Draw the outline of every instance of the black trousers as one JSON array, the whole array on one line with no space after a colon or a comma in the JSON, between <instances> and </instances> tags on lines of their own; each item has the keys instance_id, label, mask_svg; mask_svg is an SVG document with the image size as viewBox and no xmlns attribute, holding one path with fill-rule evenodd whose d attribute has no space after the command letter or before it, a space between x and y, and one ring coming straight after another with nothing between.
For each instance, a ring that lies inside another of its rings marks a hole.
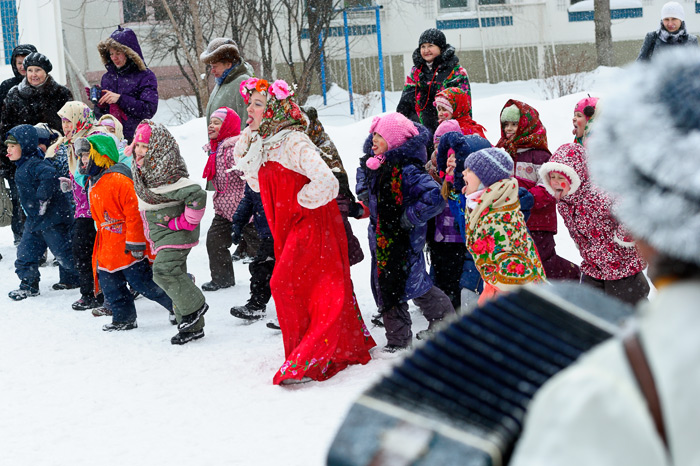
<instances>
[{"instance_id":1,"label":"black trousers","mask_svg":"<svg viewBox=\"0 0 700 466\"><path fill-rule=\"evenodd\" d=\"M260 239L258 250L253 260L249 265L249 270L251 274L251 282L250 286L251 294L250 302L260 306L267 304L271 298L270 281L273 271L275 262L273 238L268 239Z\"/></svg>"},{"instance_id":2,"label":"black trousers","mask_svg":"<svg viewBox=\"0 0 700 466\"><path fill-rule=\"evenodd\" d=\"M72 251L76 269L79 275L80 287L81 296L94 296L94 283L92 262L93 252L96 234L93 218L76 218L73 227L73 238Z\"/></svg>"},{"instance_id":3,"label":"black trousers","mask_svg":"<svg viewBox=\"0 0 700 466\"><path fill-rule=\"evenodd\" d=\"M439 242L431 241L429 247L430 257L433 273L433 279L434 285L445 293L449 298L454 308L458 310L461 305L461 299L460 280L462 273L466 252L466 245L462 243L444 242Z\"/></svg>"},{"instance_id":4,"label":"black trousers","mask_svg":"<svg viewBox=\"0 0 700 466\"><path fill-rule=\"evenodd\" d=\"M232 259L229 249L232 244L231 233L232 235L232 223L225 218L216 214L207 233L206 244L209 260L209 264L211 276L211 281L221 286L231 286L235 285L235 279Z\"/></svg>"}]
</instances>

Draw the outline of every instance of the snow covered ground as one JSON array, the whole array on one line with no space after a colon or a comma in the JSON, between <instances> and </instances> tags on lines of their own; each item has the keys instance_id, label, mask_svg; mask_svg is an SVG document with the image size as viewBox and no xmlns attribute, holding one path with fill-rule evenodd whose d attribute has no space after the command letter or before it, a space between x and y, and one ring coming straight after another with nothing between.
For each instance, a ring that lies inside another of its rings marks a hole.
<instances>
[{"instance_id":1,"label":"snow covered ground","mask_svg":"<svg viewBox=\"0 0 700 466\"><path fill-rule=\"evenodd\" d=\"M177 331L169 324L166 311L147 299L137 300L139 329L127 332L104 333L100 328L109 318L95 318L88 312L74 312L69 305L79 297L77 290L57 292L50 287L59 280L57 267L42 267L41 295L15 304L5 296L19 284L13 268L15 252L9 227L0 230L0 310L0 396L0 434L3 465L274 465L322 465L332 440L348 409L360 394L393 366L394 360L376 359L364 366L351 367L325 383L314 382L289 389L271 385L272 376L284 360L281 333L265 328L264 321L248 324L229 316L230 306L244 304L249 295L249 275L246 264L235 263L236 287L206 294L209 305L205 339L176 348L168 341ZM507 98L521 99L537 108L547 129L551 151L571 140L573 106L585 93L544 101L535 81L473 85L474 119L488 129L487 137L495 143L500 135L498 115ZM335 86L329 96L329 106L320 107L320 97L309 102L319 107L321 118L339 148L352 182L363 142L372 118L358 121L348 114L347 94ZM200 147L206 142L205 120L199 119L171 128L188 163L192 179L199 179L206 159ZM351 268L355 287L366 322L375 309L369 285L369 259ZM190 255L189 268L200 284L210 279L204 239L214 213L209 208L203 222L202 241ZM578 263L580 258L561 221L557 250L563 256ZM601 68L590 77L589 92L600 97L614 70ZM366 220L352 222L355 233L366 248ZM413 307L414 332L426 327L426 322ZM382 329L372 328L372 333L380 348L386 342ZM399 93L390 93L386 108L395 109Z\"/></svg>"}]
</instances>

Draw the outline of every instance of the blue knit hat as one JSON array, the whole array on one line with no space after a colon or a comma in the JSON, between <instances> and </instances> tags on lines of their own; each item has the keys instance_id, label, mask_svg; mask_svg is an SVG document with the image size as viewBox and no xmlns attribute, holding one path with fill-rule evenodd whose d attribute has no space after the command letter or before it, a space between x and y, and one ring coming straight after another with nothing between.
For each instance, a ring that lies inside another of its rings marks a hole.
<instances>
[{"instance_id":1,"label":"blue knit hat","mask_svg":"<svg viewBox=\"0 0 700 466\"><path fill-rule=\"evenodd\" d=\"M487 187L499 181L509 178L513 176L514 164L512 159L508 153L500 148L485 148L475 152L468 157L465 162L465 167L475 173L483 185Z\"/></svg>"}]
</instances>

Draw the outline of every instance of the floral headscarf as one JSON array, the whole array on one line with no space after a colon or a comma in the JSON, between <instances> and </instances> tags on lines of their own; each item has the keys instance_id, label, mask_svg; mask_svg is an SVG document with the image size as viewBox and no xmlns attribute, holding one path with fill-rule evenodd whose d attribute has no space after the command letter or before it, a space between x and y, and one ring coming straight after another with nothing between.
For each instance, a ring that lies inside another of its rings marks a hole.
<instances>
[{"instance_id":1,"label":"floral headscarf","mask_svg":"<svg viewBox=\"0 0 700 466\"><path fill-rule=\"evenodd\" d=\"M73 131L70 137L64 136L60 138L47 150L46 157L51 159L55 154L57 149L63 145L67 151L67 156L70 173L76 173L78 165L77 160L74 154L73 142L79 138L85 137L90 134L96 122L92 110L84 103L80 101L68 101L57 113L61 118L73 122Z\"/></svg>"},{"instance_id":2,"label":"floral headscarf","mask_svg":"<svg viewBox=\"0 0 700 466\"><path fill-rule=\"evenodd\" d=\"M249 78L241 83L240 92L247 105L252 94L256 91L267 98L267 103L259 129L252 136L246 155L238 161L237 168L241 170L246 174L256 174L260 167L265 161L264 146L283 139L289 131L306 131L307 123L299 106L295 101L293 89L284 80L278 80L270 84L267 80L256 78Z\"/></svg>"},{"instance_id":3,"label":"floral headscarf","mask_svg":"<svg viewBox=\"0 0 700 466\"><path fill-rule=\"evenodd\" d=\"M137 167L135 162L132 166L134 185L138 197L149 204L160 204L173 201L159 194L154 193L152 189L165 185L172 184L183 178L188 178L189 175L186 164L180 153L178 143L169 131L162 125L149 120L142 120L141 125L145 124L151 126L151 135L148 145L148 149L143 159L142 168Z\"/></svg>"},{"instance_id":4,"label":"floral headscarf","mask_svg":"<svg viewBox=\"0 0 700 466\"><path fill-rule=\"evenodd\" d=\"M463 135L476 134L483 137L486 130L483 126L475 122L472 118L472 103L470 93L466 92L460 88L447 88L438 93L435 100L436 106L441 99L445 99L449 103L452 108L452 118L458 122Z\"/></svg>"},{"instance_id":5,"label":"floral headscarf","mask_svg":"<svg viewBox=\"0 0 700 466\"><path fill-rule=\"evenodd\" d=\"M506 137L503 124L501 126L501 137L496 146L504 149L510 154L514 161L517 161L517 150L520 148L537 148L549 152L547 141L546 129L541 123L538 112L534 108L527 104L510 98L502 108L506 108L515 105L520 111L520 118L516 132L512 140Z\"/></svg>"}]
</instances>

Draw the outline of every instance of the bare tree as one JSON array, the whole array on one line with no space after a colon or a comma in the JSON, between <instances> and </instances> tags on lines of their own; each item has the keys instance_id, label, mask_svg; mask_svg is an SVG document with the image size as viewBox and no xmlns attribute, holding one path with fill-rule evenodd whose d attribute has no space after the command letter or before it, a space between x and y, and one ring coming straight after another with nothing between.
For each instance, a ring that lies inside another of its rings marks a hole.
<instances>
[{"instance_id":1,"label":"bare tree","mask_svg":"<svg viewBox=\"0 0 700 466\"><path fill-rule=\"evenodd\" d=\"M155 22L147 40L151 48L152 57L172 57L196 97L198 116L204 116L209 96L209 73L206 67L198 58L212 38L231 36L240 44L242 40L247 40L246 29L247 18L245 4L251 0L150 0L156 12L155 19L162 19L166 22Z\"/></svg>"},{"instance_id":2,"label":"bare tree","mask_svg":"<svg viewBox=\"0 0 700 466\"><path fill-rule=\"evenodd\" d=\"M594 18L597 61L598 66L614 66L614 61L611 28L611 23L610 0L594 0Z\"/></svg>"},{"instance_id":3,"label":"bare tree","mask_svg":"<svg viewBox=\"0 0 700 466\"><path fill-rule=\"evenodd\" d=\"M300 102L304 102L310 93L312 84L317 78L319 72L321 55L323 47L318 38L327 36L331 20L337 14L337 10L345 4L342 0L279 0L277 14L279 18L284 19L273 22L275 33L280 46L281 53L289 69L292 79L298 86L296 93ZM304 48L304 43L301 39L305 34L308 38L308 49ZM295 63L295 51L300 60Z\"/></svg>"}]
</instances>

